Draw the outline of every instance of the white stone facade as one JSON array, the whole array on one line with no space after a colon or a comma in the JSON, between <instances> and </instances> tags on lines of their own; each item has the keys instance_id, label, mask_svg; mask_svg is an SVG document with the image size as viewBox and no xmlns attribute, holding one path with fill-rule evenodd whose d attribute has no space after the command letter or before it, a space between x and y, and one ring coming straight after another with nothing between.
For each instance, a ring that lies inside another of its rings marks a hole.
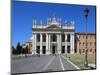
<instances>
[{"instance_id":1,"label":"white stone facade","mask_svg":"<svg viewBox=\"0 0 100 75\"><path fill-rule=\"evenodd\" d=\"M54 17L51 19L52 18L48 19L47 24L48 25L43 25L42 21L41 20L40 25L38 25L36 24L36 20L34 21L32 29L32 51L31 49L32 53L33 54L48 55L51 54L63 54L72 53L73 55L74 51L74 35L75 31L74 22L66 23L64 25L61 23L61 19L56 19L58 18Z\"/></svg>"}]
</instances>

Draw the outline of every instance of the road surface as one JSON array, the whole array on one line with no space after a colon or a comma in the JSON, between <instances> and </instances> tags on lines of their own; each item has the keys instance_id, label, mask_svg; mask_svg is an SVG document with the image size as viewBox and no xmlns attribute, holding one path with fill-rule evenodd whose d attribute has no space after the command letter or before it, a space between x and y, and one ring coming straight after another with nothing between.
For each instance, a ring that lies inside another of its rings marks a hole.
<instances>
[{"instance_id":1,"label":"road surface","mask_svg":"<svg viewBox=\"0 0 100 75\"><path fill-rule=\"evenodd\" d=\"M48 72L54 71L58 71L73 70L77 70L77 68L73 65L62 55L55 55L57 56L50 55L46 55L44 56L39 56L41 57L34 56L36 57L32 56L28 57L18 58L15 59L15 58L11 60L11 73L21 73L36 72L46 72L50 71Z\"/></svg>"}]
</instances>

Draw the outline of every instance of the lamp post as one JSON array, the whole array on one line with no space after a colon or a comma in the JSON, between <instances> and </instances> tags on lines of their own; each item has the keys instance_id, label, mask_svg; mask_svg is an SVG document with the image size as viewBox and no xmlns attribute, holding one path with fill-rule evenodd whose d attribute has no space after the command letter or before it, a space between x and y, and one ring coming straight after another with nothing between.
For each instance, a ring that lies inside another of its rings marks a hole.
<instances>
[{"instance_id":1,"label":"lamp post","mask_svg":"<svg viewBox=\"0 0 100 75\"><path fill-rule=\"evenodd\" d=\"M84 11L84 15L86 20L86 44L85 53L84 66L87 67L88 67L88 63L87 54L88 49L87 51L87 19L89 12L88 8L87 7Z\"/></svg>"}]
</instances>

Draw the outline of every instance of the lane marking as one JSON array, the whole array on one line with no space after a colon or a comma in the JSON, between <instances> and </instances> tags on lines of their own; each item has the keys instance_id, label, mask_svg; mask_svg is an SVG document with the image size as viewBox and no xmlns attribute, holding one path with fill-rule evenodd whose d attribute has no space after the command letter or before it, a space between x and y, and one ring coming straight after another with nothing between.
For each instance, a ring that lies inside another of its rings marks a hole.
<instances>
[{"instance_id":1,"label":"lane marking","mask_svg":"<svg viewBox=\"0 0 100 75\"><path fill-rule=\"evenodd\" d=\"M64 66L60 57L59 55L59 57L60 61L62 70L65 70Z\"/></svg>"},{"instance_id":2,"label":"lane marking","mask_svg":"<svg viewBox=\"0 0 100 75\"><path fill-rule=\"evenodd\" d=\"M55 57L51 57L53 58L46 64L46 66L42 69L43 71L47 69L47 68L53 61Z\"/></svg>"},{"instance_id":3,"label":"lane marking","mask_svg":"<svg viewBox=\"0 0 100 75\"><path fill-rule=\"evenodd\" d=\"M66 58L63 56L62 56L64 59L68 59L65 61L67 61L71 64L77 69L79 70L80 68L73 63L67 58Z\"/></svg>"}]
</instances>

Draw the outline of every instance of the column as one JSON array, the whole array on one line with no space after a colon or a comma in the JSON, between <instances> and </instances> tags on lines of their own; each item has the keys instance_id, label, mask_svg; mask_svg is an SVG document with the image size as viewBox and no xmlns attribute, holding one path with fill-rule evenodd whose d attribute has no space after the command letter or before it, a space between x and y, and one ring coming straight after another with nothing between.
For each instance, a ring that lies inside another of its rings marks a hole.
<instances>
[{"instance_id":1,"label":"column","mask_svg":"<svg viewBox=\"0 0 100 75\"><path fill-rule=\"evenodd\" d=\"M50 34L48 34L48 49L51 55L51 53L50 42Z\"/></svg>"},{"instance_id":2,"label":"column","mask_svg":"<svg viewBox=\"0 0 100 75\"><path fill-rule=\"evenodd\" d=\"M42 55L42 32L40 35L40 55Z\"/></svg>"},{"instance_id":3,"label":"column","mask_svg":"<svg viewBox=\"0 0 100 75\"><path fill-rule=\"evenodd\" d=\"M48 48L51 55L51 53L50 42L50 33L48 36L49 40L49 43Z\"/></svg>"},{"instance_id":4,"label":"column","mask_svg":"<svg viewBox=\"0 0 100 75\"><path fill-rule=\"evenodd\" d=\"M59 40L60 42L59 51L61 55L62 45L62 34L63 33L59 34Z\"/></svg>"},{"instance_id":5,"label":"column","mask_svg":"<svg viewBox=\"0 0 100 75\"><path fill-rule=\"evenodd\" d=\"M57 50L58 54L61 54L61 34L57 34Z\"/></svg>"},{"instance_id":6,"label":"column","mask_svg":"<svg viewBox=\"0 0 100 75\"><path fill-rule=\"evenodd\" d=\"M46 54L50 54L48 46L49 46L49 41L48 34L46 34Z\"/></svg>"},{"instance_id":7,"label":"column","mask_svg":"<svg viewBox=\"0 0 100 75\"><path fill-rule=\"evenodd\" d=\"M32 56L34 53L34 33L32 36L32 51L31 49L32 52Z\"/></svg>"},{"instance_id":8,"label":"column","mask_svg":"<svg viewBox=\"0 0 100 75\"><path fill-rule=\"evenodd\" d=\"M36 54L36 34L34 34L33 37L33 48L34 46L33 51L34 49L33 53Z\"/></svg>"},{"instance_id":9,"label":"column","mask_svg":"<svg viewBox=\"0 0 100 75\"><path fill-rule=\"evenodd\" d=\"M57 34L57 54L59 54L59 34Z\"/></svg>"},{"instance_id":10,"label":"column","mask_svg":"<svg viewBox=\"0 0 100 75\"><path fill-rule=\"evenodd\" d=\"M65 34L65 54L67 54L67 34Z\"/></svg>"},{"instance_id":11,"label":"column","mask_svg":"<svg viewBox=\"0 0 100 75\"><path fill-rule=\"evenodd\" d=\"M71 36L71 51L70 51L72 55L74 52L74 33L72 33Z\"/></svg>"}]
</instances>

